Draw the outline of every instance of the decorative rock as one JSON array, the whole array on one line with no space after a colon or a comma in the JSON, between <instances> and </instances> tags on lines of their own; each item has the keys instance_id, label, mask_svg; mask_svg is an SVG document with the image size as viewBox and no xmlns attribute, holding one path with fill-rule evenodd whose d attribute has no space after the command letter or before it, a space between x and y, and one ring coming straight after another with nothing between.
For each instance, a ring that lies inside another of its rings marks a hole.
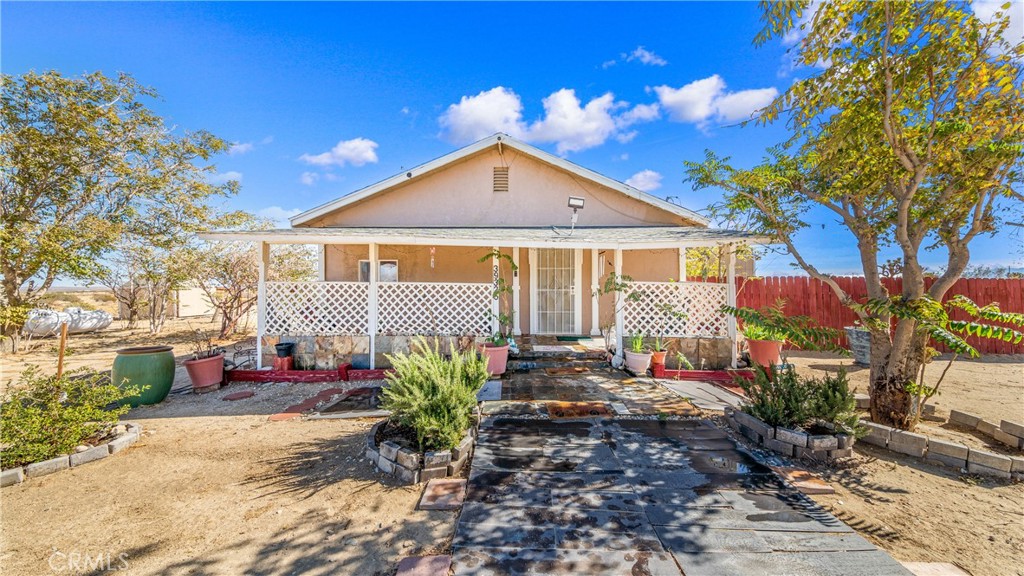
<instances>
[{"instance_id":1,"label":"decorative rock","mask_svg":"<svg viewBox=\"0 0 1024 576\"><path fill-rule=\"evenodd\" d=\"M3 470L0 474L0 487L5 487L23 482L25 477L23 468L19 467Z\"/></svg>"},{"instance_id":2,"label":"decorative rock","mask_svg":"<svg viewBox=\"0 0 1024 576\"><path fill-rule=\"evenodd\" d=\"M934 461L959 469L966 468L969 451L968 447L964 445L952 442L929 438L927 455L926 459Z\"/></svg>"},{"instance_id":3,"label":"decorative rock","mask_svg":"<svg viewBox=\"0 0 1024 576\"><path fill-rule=\"evenodd\" d=\"M425 468L420 471L420 482L427 482L436 479L446 478L449 474L448 469L449 471L450 466L439 466L441 467Z\"/></svg>"},{"instance_id":4,"label":"decorative rock","mask_svg":"<svg viewBox=\"0 0 1024 576\"><path fill-rule=\"evenodd\" d=\"M24 469L25 476L31 478L46 475L66 469L70 467L69 456L63 455L52 459L27 465Z\"/></svg>"},{"instance_id":5,"label":"decorative rock","mask_svg":"<svg viewBox=\"0 0 1024 576\"><path fill-rule=\"evenodd\" d=\"M1024 441L1020 438L1001 429L998 428L994 430L992 435L995 440L1009 447L1016 449L1020 449L1022 444Z\"/></svg>"},{"instance_id":6,"label":"decorative rock","mask_svg":"<svg viewBox=\"0 0 1024 576\"><path fill-rule=\"evenodd\" d=\"M893 429L887 426L863 420L861 420L861 424L870 432L860 440L864 442L885 448L890 440Z\"/></svg>"},{"instance_id":7,"label":"decorative rock","mask_svg":"<svg viewBox=\"0 0 1024 576\"><path fill-rule=\"evenodd\" d=\"M447 555L435 555L431 556L416 556L403 558L400 562L395 576L447 576L451 568L452 557Z\"/></svg>"},{"instance_id":8,"label":"decorative rock","mask_svg":"<svg viewBox=\"0 0 1024 576\"><path fill-rule=\"evenodd\" d=\"M995 423L981 419L974 428L981 433L988 436L994 436L995 431L1000 428Z\"/></svg>"},{"instance_id":9,"label":"decorative rock","mask_svg":"<svg viewBox=\"0 0 1024 576\"><path fill-rule=\"evenodd\" d=\"M117 437L122 435L128 432L128 426L125 424L118 424L112 428L110 432L111 436Z\"/></svg>"},{"instance_id":10,"label":"decorative rock","mask_svg":"<svg viewBox=\"0 0 1024 576\"><path fill-rule=\"evenodd\" d=\"M807 443L809 435L806 433L776 426L774 438L778 440L799 447L807 447L809 443Z\"/></svg>"},{"instance_id":11,"label":"decorative rock","mask_svg":"<svg viewBox=\"0 0 1024 576\"><path fill-rule=\"evenodd\" d=\"M454 510L460 508L464 502L467 482L463 479L435 479L428 482L418 507L422 510Z\"/></svg>"},{"instance_id":12,"label":"decorative rock","mask_svg":"<svg viewBox=\"0 0 1024 576\"><path fill-rule=\"evenodd\" d=\"M891 434L890 440L888 444L888 449L900 453L917 457L923 457L928 449L928 437L920 434L894 429Z\"/></svg>"},{"instance_id":13,"label":"decorative rock","mask_svg":"<svg viewBox=\"0 0 1024 576\"><path fill-rule=\"evenodd\" d=\"M255 392L250 390L242 390L244 391L235 392L227 395L222 398L222 400L227 401L236 401L252 397L255 395Z\"/></svg>"},{"instance_id":14,"label":"decorative rock","mask_svg":"<svg viewBox=\"0 0 1024 576\"><path fill-rule=\"evenodd\" d=\"M792 457L794 453L794 445L784 441L771 438L764 439L763 446L768 449L784 455L788 457Z\"/></svg>"},{"instance_id":15,"label":"decorative rock","mask_svg":"<svg viewBox=\"0 0 1024 576\"><path fill-rule=\"evenodd\" d=\"M83 452L89 450L91 447L87 445L79 445L75 447L74 452L77 453Z\"/></svg>"},{"instance_id":16,"label":"decorative rock","mask_svg":"<svg viewBox=\"0 0 1024 576\"><path fill-rule=\"evenodd\" d=\"M430 468L442 466L447 466L451 461L452 454L451 451L433 451L424 453L424 468Z\"/></svg>"},{"instance_id":17,"label":"decorative rock","mask_svg":"<svg viewBox=\"0 0 1024 576\"><path fill-rule=\"evenodd\" d=\"M379 446L380 457L391 461L395 461L398 453L401 448L398 444L392 441L384 441Z\"/></svg>"},{"instance_id":18,"label":"decorative rock","mask_svg":"<svg viewBox=\"0 0 1024 576\"><path fill-rule=\"evenodd\" d=\"M400 448L397 453L395 461L400 465L411 470L418 470L420 465L420 454L404 448Z\"/></svg>"},{"instance_id":19,"label":"decorative rock","mask_svg":"<svg viewBox=\"0 0 1024 576\"><path fill-rule=\"evenodd\" d=\"M971 464L981 466L1008 473L1011 471L1012 463L1010 457L997 454L985 451L971 449L967 458L969 471Z\"/></svg>"},{"instance_id":20,"label":"decorative rock","mask_svg":"<svg viewBox=\"0 0 1024 576\"><path fill-rule=\"evenodd\" d=\"M838 439L832 435L812 435L807 437L807 448L815 451L828 450L834 450L838 449Z\"/></svg>"},{"instance_id":21,"label":"decorative rock","mask_svg":"<svg viewBox=\"0 0 1024 576\"><path fill-rule=\"evenodd\" d=\"M1000 421L1000 429L1005 432L1019 438L1024 438L1024 424L1021 424L1005 420Z\"/></svg>"},{"instance_id":22,"label":"decorative rock","mask_svg":"<svg viewBox=\"0 0 1024 576\"><path fill-rule=\"evenodd\" d=\"M109 449L107 443L99 446L93 447L81 452L70 455L69 462L70 466L75 467L86 463L104 458L109 455Z\"/></svg>"},{"instance_id":23,"label":"decorative rock","mask_svg":"<svg viewBox=\"0 0 1024 576\"><path fill-rule=\"evenodd\" d=\"M949 420L950 422L971 428L975 428L981 419L981 418L967 413L956 410L951 410Z\"/></svg>"}]
</instances>

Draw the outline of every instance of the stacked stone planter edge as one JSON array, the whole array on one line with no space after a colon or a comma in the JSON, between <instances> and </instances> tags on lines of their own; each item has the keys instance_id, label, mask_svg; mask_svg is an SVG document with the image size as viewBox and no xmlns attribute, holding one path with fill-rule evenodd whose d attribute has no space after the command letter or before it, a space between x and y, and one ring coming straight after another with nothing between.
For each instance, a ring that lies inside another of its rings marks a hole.
<instances>
[{"instance_id":1,"label":"stacked stone planter edge","mask_svg":"<svg viewBox=\"0 0 1024 576\"><path fill-rule=\"evenodd\" d=\"M457 476L468 463L474 447L477 431L476 424L467 430L464 437L456 447L447 451L438 451L418 452L402 447L393 441L384 441L378 445L376 439L377 431L389 421L384 419L373 426L367 435L365 457L381 472L396 479L404 485L412 485L438 478Z\"/></svg>"},{"instance_id":2,"label":"stacked stone planter edge","mask_svg":"<svg viewBox=\"0 0 1024 576\"><path fill-rule=\"evenodd\" d=\"M774 452L793 458L808 458L821 461L853 456L852 447L856 440L854 436L847 434L810 434L804 431L772 426L745 412L728 408L726 412L726 420L730 427L756 444Z\"/></svg>"}]
</instances>

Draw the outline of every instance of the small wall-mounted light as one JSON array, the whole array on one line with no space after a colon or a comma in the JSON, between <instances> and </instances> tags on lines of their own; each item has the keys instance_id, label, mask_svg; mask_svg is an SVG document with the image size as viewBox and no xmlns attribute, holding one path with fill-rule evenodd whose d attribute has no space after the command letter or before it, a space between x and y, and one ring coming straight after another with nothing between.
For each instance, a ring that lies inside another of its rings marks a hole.
<instances>
[{"instance_id":1,"label":"small wall-mounted light","mask_svg":"<svg viewBox=\"0 0 1024 576\"><path fill-rule=\"evenodd\" d=\"M570 196L568 200L568 207L574 209L574 210L583 209L585 204L585 199L581 197Z\"/></svg>"}]
</instances>

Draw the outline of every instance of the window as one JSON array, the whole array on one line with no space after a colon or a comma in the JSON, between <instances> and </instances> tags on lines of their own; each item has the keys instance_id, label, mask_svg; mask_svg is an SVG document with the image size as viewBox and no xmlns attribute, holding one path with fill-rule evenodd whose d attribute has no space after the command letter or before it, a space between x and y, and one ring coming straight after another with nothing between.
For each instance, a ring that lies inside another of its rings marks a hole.
<instances>
[{"instance_id":1,"label":"window","mask_svg":"<svg viewBox=\"0 0 1024 576\"><path fill-rule=\"evenodd\" d=\"M509 167L494 167L493 172L493 192L509 192Z\"/></svg>"},{"instance_id":2,"label":"window","mask_svg":"<svg viewBox=\"0 0 1024 576\"><path fill-rule=\"evenodd\" d=\"M381 260L378 262L379 268L379 282L398 282L398 264L397 260ZM369 282L369 277L370 265L369 260L360 260L358 278L359 282Z\"/></svg>"}]
</instances>

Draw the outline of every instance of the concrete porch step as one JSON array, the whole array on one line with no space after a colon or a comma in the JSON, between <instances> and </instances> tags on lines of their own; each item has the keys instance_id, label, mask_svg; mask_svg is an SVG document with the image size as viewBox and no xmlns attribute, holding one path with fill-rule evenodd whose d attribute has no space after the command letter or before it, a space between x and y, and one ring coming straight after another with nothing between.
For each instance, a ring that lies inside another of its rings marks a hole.
<instances>
[{"instance_id":1,"label":"concrete porch step","mask_svg":"<svg viewBox=\"0 0 1024 576\"><path fill-rule=\"evenodd\" d=\"M515 358L510 358L507 365L509 371L526 370L540 370L550 368L576 368L581 367L593 369L607 367L608 363L604 357L598 358L591 358L587 357L579 358L574 357L566 358L551 357L525 358L520 356Z\"/></svg>"}]
</instances>

